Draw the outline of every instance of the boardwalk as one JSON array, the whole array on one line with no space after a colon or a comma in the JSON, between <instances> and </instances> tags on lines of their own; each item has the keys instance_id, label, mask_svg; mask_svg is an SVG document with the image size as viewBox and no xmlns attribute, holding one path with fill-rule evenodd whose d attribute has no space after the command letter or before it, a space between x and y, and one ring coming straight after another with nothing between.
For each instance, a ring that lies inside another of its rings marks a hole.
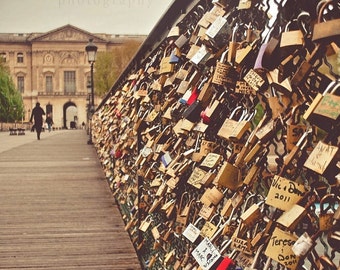
<instances>
[{"instance_id":1,"label":"boardwalk","mask_svg":"<svg viewBox=\"0 0 340 270\"><path fill-rule=\"evenodd\" d=\"M98 270L106 270L141 269L137 256L124 227L121 217L104 177L93 146L86 145L87 137L85 130L67 130L42 134L40 141L36 140L34 133L26 132L26 136L10 136L6 133L0 133L0 269L32 269L37 270L46 269L71 270L75 269Z\"/></svg>"}]
</instances>

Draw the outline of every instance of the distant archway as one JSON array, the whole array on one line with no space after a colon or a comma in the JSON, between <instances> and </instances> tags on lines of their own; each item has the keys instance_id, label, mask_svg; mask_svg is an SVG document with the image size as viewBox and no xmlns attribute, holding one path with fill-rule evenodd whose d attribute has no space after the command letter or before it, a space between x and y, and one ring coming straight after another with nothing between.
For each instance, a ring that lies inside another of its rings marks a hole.
<instances>
[{"instance_id":1,"label":"distant archway","mask_svg":"<svg viewBox=\"0 0 340 270\"><path fill-rule=\"evenodd\" d=\"M71 128L75 128L77 127L78 111L77 107L74 102L68 101L70 102L65 103L63 107L63 120L64 120L63 124L63 128L67 129Z\"/></svg>"}]
</instances>

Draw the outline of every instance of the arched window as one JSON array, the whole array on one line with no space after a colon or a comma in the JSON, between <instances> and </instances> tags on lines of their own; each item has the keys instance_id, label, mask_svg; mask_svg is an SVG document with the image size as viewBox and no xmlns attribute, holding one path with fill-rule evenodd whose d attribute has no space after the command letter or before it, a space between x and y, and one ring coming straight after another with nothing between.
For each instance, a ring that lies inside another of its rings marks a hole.
<instances>
[{"instance_id":1,"label":"arched window","mask_svg":"<svg viewBox=\"0 0 340 270\"><path fill-rule=\"evenodd\" d=\"M23 53L17 53L17 63L23 63L24 61L24 57Z\"/></svg>"},{"instance_id":2,"label":"arched window","mask_svg":"<svg viewBox=\"0 0 340 270\"><path fill-rule=\"evenodd\" d=\"M1 56L0 61L5 63L7 61L7 57L6 53L1 53L0 56L0 58Z\"/></svg>"}]
</instances>

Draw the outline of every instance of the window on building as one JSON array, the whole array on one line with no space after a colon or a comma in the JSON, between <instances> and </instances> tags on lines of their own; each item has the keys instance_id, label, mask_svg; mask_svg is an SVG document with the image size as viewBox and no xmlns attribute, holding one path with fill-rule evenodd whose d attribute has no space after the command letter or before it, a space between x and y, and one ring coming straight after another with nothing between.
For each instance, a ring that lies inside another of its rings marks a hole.
<instances>
[{"instance_id":1,"label":"window on building","mask_svg":"<svg viewBox=\"0 0 340 270\"><path fill-rule=\"evenodd\" d=\"M6 53L1 53L1 56L0 61L2 62L6 62L7 61L7 57Z\"/></svg>"},{"instance_id":2,"label":"window on building","mask_svg":"<svg viewBox=\"0 0 340 270\"><path fill-rule=\"evenodd\" d=\"M64 71L64 92L67 93L75 93L76 91L76 72L74 71Z\"/></svg>"},{"instance_id":3,"label":"window on building","mask_svg":"<svg viewBox=\"0 0 340 270\"><path fill-rule=\"evenodd\" d=\"M48 114L52 115L53 110L53 106L51 104L47 104L46 107L46 115L50 115Z\"/></svg>"},{"instance_id":4,"label":"window on building","mask_svg":"<svg viewBox=\"0 0 340 270\"><path fill-rule=\"evenodd\" d=\"M23 63L24 61L24 57L23 53L18 53L17 56L17 63Z\"/></svg>"},{"instance_id":5,"label":"window on building","mask_svg":"<svg viewBox=\"0 0 340 270\"><path fill-rule=\"evenodd\" d=\"M17 79L17 87L19 92L22 93L24 92L24 76L18 76Z\"/></svg>"},{"instance_id":6,"label":"window on building","mask_svg":"<svg viewBox=\"0 0 340 270\"><path fill-rule=\"evenodd\" d=\"M45 77L46 88L46 92L49 93L53 92L53 79L51 75L49 75Z\"/></svg>"}]
</instances>

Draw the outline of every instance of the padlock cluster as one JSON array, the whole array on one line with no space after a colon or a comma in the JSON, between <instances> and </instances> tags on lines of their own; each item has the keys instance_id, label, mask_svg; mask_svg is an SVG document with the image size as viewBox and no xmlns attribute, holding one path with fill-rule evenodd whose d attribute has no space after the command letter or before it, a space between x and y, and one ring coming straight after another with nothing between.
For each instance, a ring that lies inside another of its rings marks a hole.
<instances>
[{"instance_id":1,"label":"padlock cluster","mask_svg":"<svg viewBox=\"0 0 340 270\"><path fill-rule=\"evenodd\" d=\"M97 110L92 120L94 142L109 184L120 208L125 225L145 269L339 269L340 214L339 205L340 169L339 165L340 105L339 77L340 7L339 1L308 1L214 0L210 1L195 1L185 13L178 11L178 19L174 25L163 27L168 35L144 58L136 58Z\"/></svg>"}]
</instances>

